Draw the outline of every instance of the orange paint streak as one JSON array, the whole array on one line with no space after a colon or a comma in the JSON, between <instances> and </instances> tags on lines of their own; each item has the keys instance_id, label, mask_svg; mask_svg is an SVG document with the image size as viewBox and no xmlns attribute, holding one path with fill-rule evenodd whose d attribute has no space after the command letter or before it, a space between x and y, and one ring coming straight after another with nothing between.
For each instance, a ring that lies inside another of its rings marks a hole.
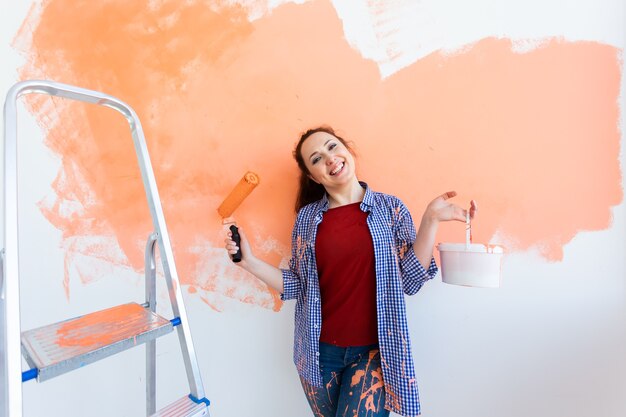
<instances>
[{"instance_id":1,"label":"orange paint streak","mask_svg":"<svg viewBox=\"0 0 626 417\"><path fill-rule=\"evenodd\" d=\"M361 393L360 399L362 400L365 399L365 406L366 410L375 412L378 408L379 405L374 403L374 394L379 390L384 388L384 385L382 377L382 372L380 368L375 369L377 370L372 370L371 373L373 384L369 387L367 391Z\"/></svg>"},{"instance_id":2,"label":"orange paint streak","mask_svg":"<svg viewBox=\"0 0 626 417\"><path fill-rule=\"evenodd\" d=\"M201 295L200 299L211 308L215 311L217 312L221 312L222 310L218 308L213 304L215 303L210 302L206 297L202 297Z\"/></svg>"},{"instance_id":3,"label":"orange paint streak","mask_svg":"<svg viewBox=\"0 0 626 417\"><path fill-rule=\"evenodd\" d=\"M128 316L144 310L142 307L136 304L128 304L119 307L113 310L106 310L91 314L65 324L57 331L58 338L56 343L60 346L68 347L71 346L92 346L96 347L106 345L122 339L117 333L110 331L102 332L101 330L104 326L114 324L120 327L127 320ZM152 326L148 322L145 327L145 331L149 330Z\"/></svg>"},{"instance_id":4,"label":"orange paint streak","mask_svg":"<svg viewBox=\"0 0 626 417\"><path fill-rule=\"evenodd\" d=\"M389 385L388 384L385 388L386 392L385 391L386 397L386 405L388 405L388 409L396 410L400 410L401 408L401 397L400 397L391 389Z\"/></svg>"},{"instance_id":5,"label":"orange paint streak","mask_svg":"<svg viewBox=\"0 0 626 417\"><path fill-rule=\"evenodd\" d=\"M313 413L315 417L324 417L324 413L318 403L318 399L316 395L317 391L316 388L304 379L300 378L303 389L307 398L311 400L309 404Z\"/></svg>"},{"instance_id":6,"label":"orange paint streak","mask_svg":"<svg viewBox=\"0 0 626 417\"><path fill-rule=\"evenodd\" d=\"M334 385L340 384L339 374L335 372L331 372L331 378L328 383L325 384L328 401L331 404L333 404L333 400L331 397L331 391Z\"/></svg>"},{"instance_id":7,"label":"orange paint streak","mask_svg":"<svg viewBox=\"0 0 626 417\"><path fill-rule=\"evenodd\" d=\"M456 188L460 195L454 200L464 206L474 197L482 209L473 223L475 241L487 242L497 233L511 251L537 247L548 260L562 259L562 247L581 230L603 230L610 225L610 208L622 201L619 155L618 100L621 72L618 49L597 43L548 40L542 47L524 54L514 53L507 39L485 39L454 55L434 53L382 81L375 63L365 60L346 43L339 18L328 1L312 1L301 5L287 4L251 24L243 9L218 3L213 11L206 3L133 1L87 2L48 0L28 46L24 37L15 40L29 60L21 71L21 78L49 78L107 92L131 104L142 118L182 283L276 310L282 305L278 297L233 266L213 268L204 276L196 268L208 256L206 251L192 250L200 239L212 249L224 247L221 220L215 210L241 173L253 168L264 181L237 211L239 225L256 227L259 237L252 242L261 258L274 259L283 254L258 251L267 236L289 246L297 171L290 154L299 132L318 123L329 123L354 142L360 155L359 177L376 189L400 196L412 211L417 224L427 202L444 191ZM27 103L47 130L47 145L62 157L61 184L55 184L56 201L41 208L49 220L64 233L64 238L98 234L115 237L131 268L143 271L143 250L138 248L152 229L127 126L116 113L103 109L35 98ZM448 224L441 226L438 241L464 241L463 226ZM75 213L63 209L66 202L78 202L83 208ZM222 266L223 256L212 253L210 263Z\"/></svg>"},{"instance_id":8,"label":"orange paint streak","mask_svg":"<svg viewBox=\"0 0 626 417\"><path fill-rule=\"evenodd\" d=\"M357 416L360 412L362 404L367 411L376 412L379 408L382 396L379 396L377 405L374 401L374 396L377 392L385 387L382 376L382 370L380 366L372 369L372 362L375 357L380 354L378 349L370 351L368 355L368 361L365 367L364 371L357 371L351 381L351 387L358 384L363 377L363 383L361 386L361 391L357 408L354 412L354 416ZM371 378L370 384L366 386L365 382L368 380L364 377L369 371Z\"/></svg>"},{"instance_id":9,"label":"orange paint streak","mask_svg":"<svg viewBox=\"0 0 626 417\"><path fill-rule=\"evenodd\" d=\"M356 371L351 380L350 386L353 387L360 383L362 378L365 376L365 371L363 370L360 370Z\"/></svg>"},{"instance_id":10,"label":"orange paint streak","mask_svg":"<svg viewBox=\"0 0 626 417\"><path fill-rule=\"evenodd\" d=\"M273 301L273 311L277 312L281 310L280 309L282 305L282 301L280 297L280 293L272 288L268 288L268 291L271 293Z\"/></svg>"}]
</instances>

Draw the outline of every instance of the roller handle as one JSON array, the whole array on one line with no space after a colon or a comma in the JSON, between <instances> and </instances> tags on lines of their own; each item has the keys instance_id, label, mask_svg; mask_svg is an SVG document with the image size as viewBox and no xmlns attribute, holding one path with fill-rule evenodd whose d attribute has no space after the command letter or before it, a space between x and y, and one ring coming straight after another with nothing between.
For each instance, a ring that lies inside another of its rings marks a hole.
<instances>
[{"instance_id":1,"label":"roller handle","mask_svg":"<svg viewBox=\"0 0 626 417\"><path fill-rule=\"evenodd\" d=\"M238 232L238 228L234 225L230 225L230 230L232 234L232 239L238 247L238 248L237 252L233 255L232 256L232 260L236 263L241 261L242 259L242 255L240 246L241 242L241 240L240 236Z\"/></svg>"}]
</instances>

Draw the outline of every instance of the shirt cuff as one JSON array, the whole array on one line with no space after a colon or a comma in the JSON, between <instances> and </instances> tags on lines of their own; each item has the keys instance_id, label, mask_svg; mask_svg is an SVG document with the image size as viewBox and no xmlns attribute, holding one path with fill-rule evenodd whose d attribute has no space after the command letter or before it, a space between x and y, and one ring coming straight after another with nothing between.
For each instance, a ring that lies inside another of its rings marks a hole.
<instances>
[{"instance_id":1,"label":"shirt cuff","mask_svg":"<svg viewBox=\"0 0 626 417\"><path fill-rule=\"evenodd\" d=\"M293 299L297 298L300 288L300 281L296 274L292 271L288 269L282 269L283 287L283 293L281 293L280 297L282 301Z\"/></svg>"},{"instance_id":2,"label":"shirt cuff","mask_svg":"<svg viewBox=\"0 0 626 417\"><path fill-rule=\"evenodd\" d=\"M400 262L402 267L403 275L403 282L404 292L409 295L416 294L425 282L435 277L438 271L438 267L435 261L434 257L432 257L428 269L424 268L416 256L412 247Z\"/></svg>"}]
</instances>

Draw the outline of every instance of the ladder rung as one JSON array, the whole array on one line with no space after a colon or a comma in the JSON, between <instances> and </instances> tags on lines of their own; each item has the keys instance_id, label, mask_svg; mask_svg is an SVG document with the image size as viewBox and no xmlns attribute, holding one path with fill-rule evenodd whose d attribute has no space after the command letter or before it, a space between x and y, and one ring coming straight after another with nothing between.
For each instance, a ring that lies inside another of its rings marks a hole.
<instances>
[{"instance_id":1,"label":"ladder rung","mask_svg":"<svg viewBox=\"0 0 626 417\"><path fill-rule=\"evenodd\" d=\"M173 327L171 322L136 303L129 303L24 332L21 338L23 355L30 366L39 369L38 381L42 382L46 380L102 359L127 349L154 339L172 331Z\"/></svg>"},{"instance_id":2,"label":"ladder rung","mask_svg":"<svg viewBox=\"0 0 626 417\"><path fill-rule=\"evenodd\" d=\"M202 403L197 403L191 400L190 396L186 396L179 399L153 414L151 417L195 417L208 416L209 414L206 404Z\"/></svg>"}]
</instances>

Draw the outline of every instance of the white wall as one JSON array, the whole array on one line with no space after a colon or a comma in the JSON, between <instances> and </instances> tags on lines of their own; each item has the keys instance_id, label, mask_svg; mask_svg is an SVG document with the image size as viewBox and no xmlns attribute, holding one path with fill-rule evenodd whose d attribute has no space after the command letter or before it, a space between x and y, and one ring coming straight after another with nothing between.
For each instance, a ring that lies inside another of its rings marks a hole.
<instances>
[{"instance_id":1,"label":"white wall","mask_svg":"<svg viewBox=\"0 0 626 417\"><path fill-rule=\"evenodd\" d=\"M581 233L564 248L563 262L549 263L534 252L508 254L503 267L504 287L492 290L448 286L437 279L426 286L417 297L408 298L408 311L424 416L441 417L555 417L621 417L626 415L626 256L626 204L613 208L613 225L606 231ZM453 49L487 36L507 36L517 39L563 36L570 40L595 40L623 48L626 43L626 9L621 0L499 1L430 0L417 2L397 2L412 19L396 20L398 29L393 39L376 37L372 15L354 2L333 2L344 22L347 39L366 56L378 61L383 77L438 48ZM188 297L187 309L213 417L288 417L310 415L291 360L294 304L288 302L280 313L242 304L232 304L221 314L194 298ZM62 287L63 259L59 246L60 234L42 216L35 204L50 192L59 161L42 144L42 133L24 110L20 119L20 209L21 255L22 327L27 329L133 299L142 300L143 278L128 270L86 286L72 280L71 299L67 300ZM25 416L79 416L88 413L93 416L137 416L143 413L143 348L138 348L39 385L34 380L24 384ZM0 35L0 91L3 95L16 80L20 58L9 44L31 3L2 0ZM166 403L185 394L185 377L174 335L159 340L159 399ZM402 53L392 61L384 55L384 42L393 42ZM622 84L622 120L626 119L626 87ZM624 168L624 143L622 138L621 163Z\"/></svg>"}]
</instances>

